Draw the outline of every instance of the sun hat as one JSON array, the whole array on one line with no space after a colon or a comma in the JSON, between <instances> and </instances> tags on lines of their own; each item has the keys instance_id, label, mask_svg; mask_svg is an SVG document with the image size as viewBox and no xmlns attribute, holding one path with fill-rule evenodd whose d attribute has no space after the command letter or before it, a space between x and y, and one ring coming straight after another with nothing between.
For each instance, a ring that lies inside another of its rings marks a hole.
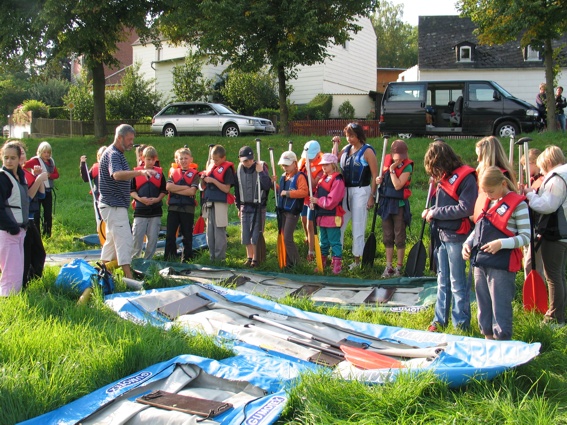
<instances>
[{"instance_id":1,"label":"sun hat","mask_svg":"<svg viewBox=\"0 0 567 425\"><path fill-rule=\"evenodd\" d=\"M302 158L306 158L306 151L308 155L310 160L314 159L321 150L319 142L315 140L312 140L307 142L304 146L304 151L303 151L301 156Z\"/></svg>"},{"instance_id":2,"label":"sun hat","mask_svg":"<svg viewBox=\"0 0 567 425\"><path fill-rule=\"evenodd\" d=\"M406 159L408 155L408 147L406 143L402 140L396 140L392 143L391 148L391 154L399 154L402 159Z\"/></svg>"},{"instance_id":3,"label":"sun hat","mask_svg":"<svg viewBox=\"0 0 567 425\"><path fill-rule=\"evenodd\" d=\"M248 146L244 146L240 149L239 154L239 158L244 158L249 159L249 160L254 158L254 154L252 148Z\"/></svg>"},{"instance_id":4,"label":"sun hat","mask_svg":"<svg viewBox=\"0 0 567 425\"><path fill-rule=\"evenodd\" d=\"M337 156L331 153L326 153L324 154L323 154L322 158L319 164L321 165L330 164L334 164L338 163L338 159Z\"/></svg>"},{"instance_id":5,"label":"sun hat","mask_svg":"<svg viewBox=\"0 0 567 425\"><path fill-rule=\"evenodd\" d=\"M287 151L283 152L279 160L278 165L290 165L294 162L297 162L297 157L295 153L291 151Z\"/></svg>"}]
</instances>

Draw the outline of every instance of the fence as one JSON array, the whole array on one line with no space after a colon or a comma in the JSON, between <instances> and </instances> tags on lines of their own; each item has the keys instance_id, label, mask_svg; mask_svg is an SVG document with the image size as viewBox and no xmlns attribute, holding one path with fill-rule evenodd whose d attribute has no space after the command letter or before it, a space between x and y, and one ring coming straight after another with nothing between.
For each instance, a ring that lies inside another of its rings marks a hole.
<instances>
[{"instance_id":1,"label":"fence","mask_svg":"<svg viewBox=\"0 0 567 425\"><path fill-rule=\"evenodd\" d=\"M33 135L44 136L79 136L94 135L94 122L90 121L74 121L58 119L34 118L31 124L31 131ZM151 123L140 123L134 120L122 120L120 121L107 121L107 134L113 134L117 126L124 123L132 125L136 130L137 134L150 134Z\"/></svg>"},{"instance_id":2,"label":"fence","mask_svg":"<svg viewBox=\"0 0 567 425\"><path fill-rule=\"evenodd\" d=\"M332 119L334 120L314 120L292 121L289 122L289 126L291 134L296 135L311 136L309 135L324 136L333 136L337 135L342 136L344 135L344 128L354 120ZM380 134L378 120L355 120L360 125L361 125L367 137L378 137Z\"/></svg>"}]
</instances>

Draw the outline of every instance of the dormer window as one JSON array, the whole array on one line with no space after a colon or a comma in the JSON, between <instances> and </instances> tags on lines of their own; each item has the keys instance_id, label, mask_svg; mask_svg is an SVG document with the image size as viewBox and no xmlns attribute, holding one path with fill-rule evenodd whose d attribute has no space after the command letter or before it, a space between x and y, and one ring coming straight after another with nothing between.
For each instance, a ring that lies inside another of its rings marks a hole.
<instances>
[{"instance_id":1,"label":"dormer window","mask_svg":"<svg viewBox=\"0 0 567 425\"><path fill-rule=\"evenodd\" d=\"M475 44L468 42L462 42L455 46L456 62L474 62L475 57Z\"/></svg>"},{"instance_id":2,"label":"dormer window","mask_svg":"<svg viewBox=\"0 0 567 425\"><path fill-rule=\"evenodd\" d=\"M541 61L541 53L537 50L532 47L532 46L528 45L528 46L524 48L524 60L527 61Z\"/></svg>"}]
</instances>

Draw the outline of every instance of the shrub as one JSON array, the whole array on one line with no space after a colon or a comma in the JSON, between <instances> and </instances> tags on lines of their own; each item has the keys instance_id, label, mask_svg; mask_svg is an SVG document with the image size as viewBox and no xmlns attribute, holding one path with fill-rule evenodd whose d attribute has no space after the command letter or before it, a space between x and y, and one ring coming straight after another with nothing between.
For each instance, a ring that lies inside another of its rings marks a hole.
<instances>
[{"instance_id":1,"label":"shrub","mask_svg":"<svg viewBox=\"0 0 567 425\"><path fill-rule=\"evenodd\" d=\"M32 112L32 116L36 118L47 118L49 115L49 108L44 102L37 100L32 99L28 99L23 101L22 108L23 112Z\"/></svg>"},{"instance_id":2,"label":"shrub","mask_svg":"<svg viewBox=\"0 0 567 425\"><path fill-rule=\"evenodd\" d=\"M185 59L184 64L175 66L172 71L173 77L173 90L176 101L206 101L212 92L213 80L204 78L202 72L202 68L206 63L205 59L201 56L189 53Z\"/></svg>"},{"instance_id":3,"label":"shrub","mask_svg":"<svg viewBox=\"0 0 567 425\"><path fill-rule=\"evenodd\" d=\"M220 90L222 95L225 99L227 104L240 113L247 115L253 115L256 110L263 108L278 108L278 100L276 80L273 74L265 71L250 73L233 70L231 70L226 78L224 87Z\"/></svg>"},{"instance_id":4,"label":"shrub","mask_svg":"<svg viewBox=\"0 0 567 425\"><path fill-rule=\"evenodd\" d=\"M321 120L328 119L332 108L332 95L318 94L308 104L304 105L297 106L297 109L294 113L294 118L292 119L299 120Z\"/></svg>"},{"instance_id":5,"label":"shrub","mask_svg":"<svg viewBox=\"0 0 567 425\"><path fill-rule=\"evenodd\" d=\"M340 105L338 109L338 113L340 118L345 119L354 119L355 115L355 110L351 103L347 100Z\"/></svg>"},{"instance_id":6,"label":"shrub","mask_svg":"<svg viewBox=\"0 0 567 425\"><path fill-rule=\"evenodd\" d=\"M83 72L77 79L77 83L72 84L68 92L64 97L64 101L65 105L74 104L73 115L74 120L92 121L94 114L94 102L92 92L92 82L88 80L86 72Z\"/></svg>"},{"instance_id":7,"label":"shrub","mask_svg":"<svg viewBox=\"0 0 567 425\"><path fill-rule=\"evenodd\" d=\"M262 108L253 112L253 116L269 119L273 121L278 121L280 116L280 112L279 109L269 108Z\"/></svg>"},{"instance_id":8,"label":"shrub","mask_svg":"<svg viewBox=\"0 0 567 425\"><path fill-rule=\"evenodd\" d=\"M35 82L28 91L30 99L34 99L39 100L52 107L60 107L64 105L63 100L64 97L70 89L71 83L60 79L52 78L47 80Z\"/></svg>"}]
</instances>

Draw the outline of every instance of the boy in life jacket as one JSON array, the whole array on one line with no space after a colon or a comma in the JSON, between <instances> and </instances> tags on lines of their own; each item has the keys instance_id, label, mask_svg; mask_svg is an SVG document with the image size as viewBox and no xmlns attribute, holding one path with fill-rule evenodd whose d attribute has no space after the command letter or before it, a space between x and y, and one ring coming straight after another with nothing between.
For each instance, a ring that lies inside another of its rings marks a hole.
<instances>
[{"instance_id":1,"label":"boy in life jacket","mask_svg":"<svg viewBox=\"0 0 567 425\"><path fill-rule=\"evenodd\" d=\"M321 150L319 142L315 140L311 140L306 143L298 164L299 170L307 176L306 163L306 154L309 158L310 168L312 182L318 182L323 175L323 171L320 162L322 158L323 154ZM314 221L315 219L314 210L309 208L309 196L306 196L301 214L302 225L305 233L308 246L308 250L307 261L313 261L315 252L314 243Z\"/></svg>"},{"instance_id":2,"label":"boy in life jacket","mask_svg":"<svg viewBox=\"0 0 567 425\"><path fill-rule=\"evenodd\" d=\"M317 225L319 226L319 238L324 268L327 258L331 252L332 258L331 265L333 274L339 274L342 269L342 255L341 228L345 212L342 206L342 202L346 192L344 183L336 155L329 153L325 153L320 162L324 173L316 185L314 194L310 199L311 204L315 205L315 213Z\"/></svg>"},{"instance_id":3,"label":"boy in life jacket","mask_svg":"<svg viewBox=\"0 0 567 425\"><path fill-rule=\"evenodd\" d=\"M383 239L386 255L386 267L381 277L387 278L401 276L406 244L406 226L411 225L411 216L409 198L411 194L409 187L413 170L413 162L408 157L408 146L403 140L396 140L391 145L390 154L385 156L384 167L376 181L379 186L378 211L382 220ZM393 267L394 245L397 250L397 266Z\"/></svg>"},{"instance_id":4,"label":"boy in life jacket","mask_svg":"<svg viewBox=\"0 0 567 425\"><path fill-rule=\"evenodd\" d=\"M471 231L471 222L469 218L473 213L478 193L475 170L469 166L465 165L449 144L440 141L436 141L430 144L424 159L425 171L438 182L434 206L423 211L421 217L431 224L432 239L436 238L439 244L435 249L437 261L437 295L434 318L427 331L435 332L448 325L450 313L454 327L466 330L470 328L470 299L471 283L466 274L466 263L461 254L463 244Z\"/></svg>"},{"instance_id":5,"label":"boy in life jacket","mask_svg":"<svg viewBox=\"0 0 567 425\"><path fill-rule=\"evenodd\" d=\"M269 190L271 186L271 181L267 167L264 162L259 162L254 160L254 154L252 148L248 146L243 146L239 152L239 163L236 174L235 195L236 206L238 210L238 214L241 224L241 243L246 246L247 258L244 265L250 267L258 267L256 246L259 238L260 232L263 232L264 228L266 212L266 203Z\"/></svg>"},{"instance_id":6,"label":"boy in life jacket","mask_svg":"<svg viewBox=\"0 0 567 425\"><path fill-rule=\"evenodd\" d=\"M290 151L282 152L282 154L277 164L283 168L284 172L280 178L277 186L278 200L278 206L282 213L282 222L283 236L286 253L286 262L287 266L292 267L298 263L300 258L297 246L294 240L294 233L301 213L304 207L304 199L309 196L309 191L307 178L304 173L299 171L297 158L294 152Z\"/></svg>"},{"instance_id":7,"label":"boy in life jacket","mask_svg":"<svg viewBox=\"0 0 567 425\"><path fill-rule=\"evenodd\" d=\"M48 142L44 141L39 144L37 151L37 156L35 156L29 160L24 164L24 168L32 170L37 166L41 167L41 171L48 173L48 180L44 183L45 187L45 198L40 201L40 206L43 210L43 225L42 232L44 236L51 237L52 226L53 200L54 180L59 178L59 174L52 156L52 150L51 146ZM35 223L37 228L40 229L40 225L41 211L38 211L34 218ZM39 174L36 170L35 174Z\"/></svg>"},{"instance_id":8,"label":"boy in life jacket","mask_svg":"<svg viewBox=\"0 0 567 425\"><path fill-rule=\"evenodd\" d=\"M465 260L471 260L471 264L474 268L475 289L478 308L478 321L480 330L486 339L509 340L512 336L512 319L513 313L512 302L514 298L516 287L515 281L516 273L521 269L522 255L521 247L529 244L531 228L527 204L523 195L518 195L515 183L508 179L498 167L489 167L481 174L479 185L487 197L479 197L475 206L474 216L475 228L462 246L462 255Z\"/></svg>"},{"instance_id":9,"label":"boy in life jacket","mask_svg":"<svg viewBox=\"0 0 567 425\"><path fill-rule=\"evenodd\" d=\"M98 200L100 194L98 189L99 183L98 184L99 176L99 163L100 159L106 148L106 146L103 146L98 149L96 156L96 162L91 166L90 171L87 167L86 162L87 156L83 154L80 158L80 170L81 176L84 182L89 183L89 177L93 185L95 198Z\"/></svg>"},{"instance_id":10,"label":"boy in life jacket","mask_svg":"<svg viewBox=\"0 0 567 425\"><path fill-rule=\"evenodd\" d=\"M226 160L226 151L224 147L220 145L215 145L211 151L211 156L212 160L209 166L202 176L200 187L203 192L203 216L206 221L206 238L209 249L210 257L211 261L220 261L224 262L226 258L227 241L226 228L228 225L228 208L229 204L234 202L234 197L230 192L231 187L236 183L235 172L233 163Z\"/></svg>"},{"instance_id":11,"label":"boy in life jacket","mask_svg":"<svg viewBox=\"0 0 567 425\"><path fill-rule=\"evenodd\" d=\"M166 188L169 193L165 252L164 257L167 261L178 260L176 238L178 230L182 237L183 249L181 260L183 263L189 261L193 256L192 242L195 208L197 204L195 197L200 183L200 176L196 168L192 167L193 161L191 150L185 147L178 149L175 153L175 161L178 166L171 169L169 178L167 182Z\"/></svg>"},{"instance_id":12,"label":"boy in life jacket","mask_svg":"<svg viewBox=\"0 0 567 425\"><path fill-rule=\"evenodd\" d=\"M132 230L134 243L133 248L133 258L140 256L142 252L144 237L147 237L144 259L151 259L155 252L161 224L161 218L163 214L162 207L162 200L167 193L166 188L166 181L161 168L154 165L158 157L156 149L151 146L147 146L143 151L144 165L133 168L134 170L149 169L157 172L150 177L145 175L141 175L134 178L131 183L131 196L133 199L134 213L133 228Z\"/></svg>"}]
</instances>

